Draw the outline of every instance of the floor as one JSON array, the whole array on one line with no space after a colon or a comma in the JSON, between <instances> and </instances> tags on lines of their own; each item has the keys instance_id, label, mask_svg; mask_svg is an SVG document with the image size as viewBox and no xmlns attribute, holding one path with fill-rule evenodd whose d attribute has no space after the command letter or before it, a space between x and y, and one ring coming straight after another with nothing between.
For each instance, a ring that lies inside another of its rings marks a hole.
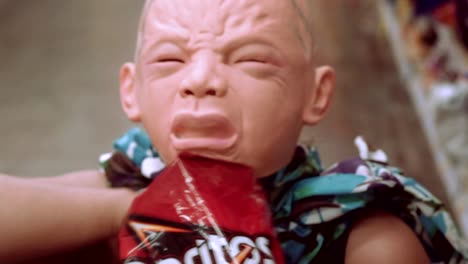
<instances>
[{"instance_id":1,"label":"floor","mask_svg":"<svg viewBox=\"0 0 468 264\"><path fill-rule=\"evenodd\" d=\"M118 71L121 63L131 59L138 13L143 1L113 0L90 0L70 1L48 0L25 1L0 0L0 118L2 122L0 165L1 172L24 176L47 176L60 174L72 170L97 167L97 155L110 149L111 141L132 126L124 117L120 109L118 97ZM334 161L358 155L353 143L354 136L363 135L374 145L386 151L392 164L405 168L406 174L413 176L446 201L444 191L418 119L405 89L399 79L385 34L374 8L375 0L318 0L314 15L319 62L333 65L338 73L338 83L336 95L328 119L316 127L305 129L302 140L315 143L321 150L325 164L329 165Z\"/></svg>"}]
</instances>

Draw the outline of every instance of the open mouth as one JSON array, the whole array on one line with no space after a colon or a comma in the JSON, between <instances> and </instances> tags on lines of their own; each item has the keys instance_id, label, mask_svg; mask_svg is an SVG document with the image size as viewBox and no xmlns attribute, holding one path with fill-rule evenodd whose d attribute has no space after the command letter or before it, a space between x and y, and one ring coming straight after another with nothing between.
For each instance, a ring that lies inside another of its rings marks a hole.
<instances>
[{"instance_id":1,"label":"open mouth","mask_svg":"<svg viewBox=\"0 0 468 264\"><path fill-rule=\"evenodd\" d=\"M226 116L216 113L211 113L198 115L191 113L177 114L172 124L171 137L172 143L176 150L180 151L199 150L204 149L218 151L227 150L233 146L237 138L237 134L235 128Z\"/></svg>"}]
</instances>

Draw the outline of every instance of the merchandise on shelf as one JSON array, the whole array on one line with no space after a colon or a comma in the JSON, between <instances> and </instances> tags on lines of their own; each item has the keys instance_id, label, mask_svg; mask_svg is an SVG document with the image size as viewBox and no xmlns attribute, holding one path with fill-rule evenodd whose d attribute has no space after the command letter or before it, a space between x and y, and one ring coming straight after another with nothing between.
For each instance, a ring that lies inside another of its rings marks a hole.
<instances>
[{"instance_id":1,"label":"merchandise on shelf","mask_svg":"<svg viewBox=\"0 0 468 264\"><path fill-rule=\"evenodd\" d=\"M468 171L465 167L468 162L468 80L467 76L468 66L465 51L459 40L463 37L457 38L457 28L454 23L456 16L453 1L444 0L414 1L412 17L402 25L403 38L406 42L408 56L422 78L428 105L431 110L440 140L450 160L457 170L464 174ZM459 1L465 4L467 1Z\"/></svg>"},{"instance_id":2,"label":"merchandise on shelf","mask_svg":"<svg viewBox=\"0 0 468 264\"><path fill-rule=\"evenodd\" d=\"M415 102L424 102L417 106L425 122L431 122L424 127L434 129L427 135L434 135L430 139L436 157L443 156L442 170L449 168L450 171L444 171L451 177L443 177L450 182L446 186L456 186L456 193L451 194L458 217L465 228L465 232L468 236L468 208L463 201L468 201L468 0L386 0L386 4L393 7L389 9L400 34L390 37L399 39L391 42L397 45L399 54L403 54L405 67L409 70L407 79L411 96L416 97Z\"/></svg>"}]
</instances>

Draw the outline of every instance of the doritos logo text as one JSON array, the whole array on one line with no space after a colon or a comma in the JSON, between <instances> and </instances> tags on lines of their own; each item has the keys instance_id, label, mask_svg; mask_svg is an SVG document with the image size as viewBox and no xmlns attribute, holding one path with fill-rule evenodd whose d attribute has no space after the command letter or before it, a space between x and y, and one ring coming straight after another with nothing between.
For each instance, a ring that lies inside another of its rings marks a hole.
<instances>
[{"instance_id":1,"label":"doritos logo text","mask_svg":"<svg viewBox=\"0 0 468 264\"><path fill-rule=\"evenodd\" d=\"M135 242L127 245L128 257L124 263L129 264L157 263L162 264L232 264L275 264L271 248L271 240L266 236L262 236L250 237L244 234L223 230L194 225L186 225L155 219L147 220L149 219L141 220L131 219L128 223L128 230L132 235Z\"/></svg>"}]
</instances>

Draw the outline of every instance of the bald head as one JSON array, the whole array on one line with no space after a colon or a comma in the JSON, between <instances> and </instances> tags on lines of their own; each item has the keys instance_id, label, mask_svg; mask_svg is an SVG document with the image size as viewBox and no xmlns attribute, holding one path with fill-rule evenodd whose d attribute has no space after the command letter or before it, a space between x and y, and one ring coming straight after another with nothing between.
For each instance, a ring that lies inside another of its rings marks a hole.
<instances>
[{"instance_id":1,"label":"bald head","mask_svg":"<svg viewBox=\"0 0 468 264\"><path fill-rule=\"evenodd\" d=\"M243 164L253 168L259 177L268 175L287 165L293 155L300 132L304 125L315 125L323 118L333 93L334 73L330 67L316 67L312 53L312 29L308 14L313 0L146 0L142 16L139 31L136 63L125 63L121 69L120 78L120 89L122 105L130 120L143 123L153 144L167 163L175 161L180 153L188 152L192 154Z\"/></svg>"},{"instance_id":2,"label":"bald head","mask_svg":"<svg viewBox=\"0 0 468 264\"><path fill-rule=\"evenodd\" d=\"M312 13L312 3L314 0L277 0L271 2L278 5L280 4L289 6L292 12L289 12L297 19L291 19L297 22L291 25L291 29L300 40L304 49L305 53L308 58L312 57L313 47L313 31L311 15ZM135 61L139 60L141 49L145 41L146 28L148 25L147 19L153 8L155 3L159 1L159 8L163 7L170 8L175 6L170 4L178 0L146 0L142 10L138 27L137 40L135 54ZM207 0L203 1L198 1L194 3L202 9L205 3L210 5L217 4L225 9L229 9L229 6L234 4L249 5L253 5L257 1L247 0ZM188 15L181 10L180 9L180 16ZM191 13L193 12L194 8L192 8ZM162 16L164 12L160 12ZM184 3L188 4L190 3L186 2Z\"/></svg>"}]
</instances>

